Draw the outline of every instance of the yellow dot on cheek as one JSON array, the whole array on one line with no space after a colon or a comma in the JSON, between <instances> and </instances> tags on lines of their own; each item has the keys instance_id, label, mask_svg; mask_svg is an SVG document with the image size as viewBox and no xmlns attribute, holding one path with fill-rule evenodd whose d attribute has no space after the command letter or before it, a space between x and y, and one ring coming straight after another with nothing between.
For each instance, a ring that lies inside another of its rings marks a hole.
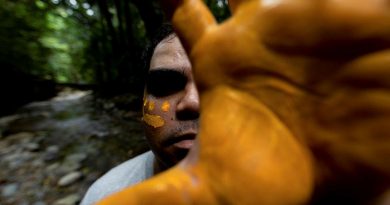
<instances>
[{"instance_id":1,"label":"yellow dot on cheek","mask_svg":"<svg viewBox=\"0 0 390 205\"><path fill-rule=\"evenodd\" d=\"M161 116L148 114L144 114L143 119L144 122L149 125L155 128L162 127L165 123L165 122Z\"/></svg>"},{"instance_id":2,"label":"yellow dot on cheek","mask_svg":"<svg viewBox=\"0 0 390 205\"><path fill-rule=\"evenodd\" d=\"M155 105L153 101L150 101L148 105L148 110L151 111L154 109Z\"/></svg>"},{"instance_id":3,"label":"yellow dot on cheek","mask_svg":"<svg viewBox=\"0 0 390 205\"><path fill-rule=\"evenodd\" d=\"M164 101L161 107L161 109L165 112L167 112L169 110L170 106L169 102L168 101Z\"/></svg>"}]
</instances>

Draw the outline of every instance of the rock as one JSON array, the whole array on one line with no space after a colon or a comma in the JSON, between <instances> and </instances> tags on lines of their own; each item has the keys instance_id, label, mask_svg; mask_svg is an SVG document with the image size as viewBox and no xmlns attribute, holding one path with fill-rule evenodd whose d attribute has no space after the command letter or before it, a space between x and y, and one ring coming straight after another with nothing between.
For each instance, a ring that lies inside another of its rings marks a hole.
<instances>
[{"instance_id":1,"label":"rock","mask_svg":"<svg viewBox=\"0 0 390 205\"><path fill-rule=\"evenodd\" d=\"M23 153L16 153L8 154L8 155L4 157L4 161L8 163L10 169L14 169L18 168L25 163L29 162L33 157L31 154L32 153L25 152L21 152Z\"/></svg>"},{"instance_id":2,"label":"rock","mask_svg":"<svg viewBox=\"0 0 390 205\"><path fill-rule=\"evenodd\" d=\"M67 173L75 171L81 168L81 162L87 158L87 155L83 153L76 153L67 156L64 161L61 165L59 169L60 173Z\"/></svg>"},{"instance_id":3,"label":"rock","mask_svg":"<svg viewBox=\"0 0 390 205\"><path fill-rule=\"evenodd\" d=\"M31 205L46 205L46 203L42 201L38 201L36 202L35 202Z\"/></svg>"},{"instance_id":4,"label":"rock","mask_svg":"<svg viewBox=\"0 0 390 205\"><path fill-rule=\"evenodd\" d=\"M53 172L54 172L60 167L60 163L56 162L52 164L50 164L50 165L46 167L46 172L50 173Z\"/></svg>"},{"instance_id":5,"label":"rock","mask_svg":"<svg viewBox=\"0 0 390 205\"><path fill-rule=\"evenodd\" d=\"M39 205L68 204L73 205L78 203L91 183L101 176L107 168L113 166L122 159L126 157L121 146L117 146L122 150L118 152L121 157L116 153L107 154L101 150L110 150L117 145L117 141L107 139L113 136L125 134L131 136L141 135L142 129L137 129L136 120L129 120L129 126L118 121L122 119L117 117L113 118L102 109L101 103L95 106L95 102L92 98L81 101L47 101L35 103L27 109L20 111L17 115L5 118L0 117L0 205ZM112 104L107 104L107 108L116 112ZM88 160L92 157L96 157L102 155L98 160ZM135 142L140 141L134 137ZM133 113L129 113L130 118Z\"/></svg>"},{"instance_id":6,"label":"rock","mask_svg":"<svg viewBox=\"0 0 390 205\"><path fill-rule=\"evenodd\" d=\"M10 197L14 195L18 190L19 186L17 183L13 183L11 184L5 185L2 189L1 193L2 197Z\"/></svg>"},{"instance_id":7,"label":"rock","mask_svg":"<svg viewBox=\"0 0 390 205\"><path fill-rule=\"evenodd\" d=\"M46 148L46 152L58 152L59 151L59 147L55 145L52 145Z\"/></svg>"},{"instance_id":8,"label":"rock","mask_svg":"<svg viewBox=\"0 0 390 205\"><path fill-rule=\"evenodd\" d=\"M58 158L59 147L55 145L53 145L48 147L47 146L44 156L44 160L47 161L52 161Z\"/></svg>"},{"instance_id":9,"label":"rock","mask_svg":"<svg viewBox=\"0 0 390 205\"><path fill-rule=\"evenodd\" d=\"M58 169L60 173L67 173L75 171L81 168L81 163L80 163L76 161L65 161L60 167L59 169Z\"/></svg>"},{"instance_id":10,"label":"rock","mask_svg":"<svg viewBox=\"0 0 390 205\"><path fill-rule=\"evenodd\" d=\"M96 138L101 139L107 137L109 134L109 132L97 131L95 131L91 136L92 138Z\"/></svg>"},{"instance_id":11,"label":"rock","mask_svg":"<svg viewBox=\"0 0 390 205\"><path fill-rule=\"evenodd\" d=\"M6 136L9 140L21 143L27 143L31 141L34 136L34 133L28 132L20 132L18 133Z\"/></svg>"},{"instance_id":12,"label":"rock","mask_svg":"<svg viewBox=\"0 0 390 205\"><path fill-rule=\"evenodd\" d=\"M33 152L38 151L40 147L39 144L31 142L32 143L28 143L24 145L24 148L28 151Z\"/></svg>"},{"instance_id":13,"label":"rock","mask_svg":"<svg viewBox=\"0 0 390 205\"><path fill-rule=\"evenodd\" d=\"M87 155L83 153L76 153L74 154L68 155L65 160L65 161L80 162L81 162L87 158Z\"/></svg>"},{"instance_id":14,"label":"rock","mask_svg":"<svg viewBox=\"0 0 390 205\"><path fill-rule=\"evenodd\" d=\"M63 186L67 186L75 182L81 178L82 177L82 173L77 171L73 172L72 172L62 177L58 182L58 186L63 187Z\"/></svg>"},{"instance_id":15,"label":"rock","mask_svg":"<svg viewBox=\"0 0 390 205\"><path fill-rule=\"evenodd\" d=\"M5 126L14 121L21 118L23 116L19 115L10 115L8 116L7 116L0 118L0 126Z\"/></svg>"},{"instance_id":16,"label":"rock","mask_svg":"<svg viewBox=\"0 0 390 205\"><path fill-rule=\"evenodd\" d=\"M36 159L31 162L31 166L37 168L42 167L46 164L42 161L43 160L39 158L37 159Z\"/></svg>"},{"instance_id":17,"label":"rock","mask_svg":"<svg viewBox=\"0 0 390 205\"><path fill-rule=\"evenodd\" d=\"M108 110L114 108L115 106L115 104L110 102L107 102L103 104L104 109Z\"/></svg>"},{"instance_id":18,"label":"rock","mask_svg":"<svg viewBox=\"0 0 390 205\"><path fill-rule=\"evenodd\" d=\"M77 194L72 194L70 195L69 195L54 202L54 205L76 205L79 201L80 203L81 197Z\"/></svg>"}]
</instances>

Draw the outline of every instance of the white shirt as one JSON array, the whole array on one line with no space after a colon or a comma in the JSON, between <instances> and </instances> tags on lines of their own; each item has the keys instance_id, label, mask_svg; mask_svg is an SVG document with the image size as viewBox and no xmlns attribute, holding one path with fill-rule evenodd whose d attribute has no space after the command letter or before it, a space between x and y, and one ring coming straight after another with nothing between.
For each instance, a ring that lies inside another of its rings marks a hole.
<instances>
[{"instance_id":1,"label":"white shirt","mask_svg":"<svg viewBox=\"0 0 390 205\"><path fill-rule=\"evenodd\" d=\"M80 205L91 205L97 203L98 201L115 192L117 192L129 186L134 185L149 178L153 175L153 170L154 154L150 151L149 151L116 166L92 184L93 185L89 188Z\"/></svg>"}]
</instances>

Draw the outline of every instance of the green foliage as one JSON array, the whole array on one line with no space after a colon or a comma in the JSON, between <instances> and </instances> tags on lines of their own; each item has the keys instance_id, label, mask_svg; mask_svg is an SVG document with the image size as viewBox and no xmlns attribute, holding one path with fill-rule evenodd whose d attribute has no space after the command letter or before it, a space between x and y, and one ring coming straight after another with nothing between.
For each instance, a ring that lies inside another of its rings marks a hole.
<instances>
[{"instance_id":1,"label":"green foliage","mask_svg":"<svg viewBox=\"0 0 390 205\"><path fill-rule=\"evenodd\" d=\"M89 39L89 30L85 29L79 22L69 16L65 8L59 7L46 13L46 24L47 28L43 36L41 36L40 41L44 46L52 51L51 54L47 59L50 67L57 82L68 83L66 82L81 83L91 83L94 79L82 70L85 65L84 51L85 51L87 43Z\"/></svg>"},{"instance_id":2,"label":"green foliage","mask_svg":"<svg viewBox=\"0 0 390 205\"><path fill-rule=\"evenodd\" d=\"M2 20L0 24L0 64L3 69L9 69L37 76L41 78L50 79L59 82L88 83L93 82L92 68L86 68L84 54L89 37L89 30L76 19L71 17L70 12L67 8L61 5L55 6L49 2L38 0L33 1L29 0L19 0L15 1L7 0L0 0L0 17Z\"/></svg>"},{"instance_id":3,"label":"green foliage","mask_svg":"<svg viewBox=\"0 0 390 205\"><path fill-rule=\"evenodd\" d=\"M49 74L46 62L46 57L50 51L37 41L44 31L45 22L44 21L44 16L36 5L26 0L10 1L0 0L1 7L0 8L0 28L0 64L3 69L20 70L27 72L33 71L40 74ZM31 16L34 11L35 15Z\"/></svg>"},{"instance_id":4,"label":"green foliage","mask_svg":"<svg viewBox=\"0 0 390 205\"><path fill-rule=\"evenodd\" d=\"M221 22L228 18L231 15L228 7L228 3L227 0L205 0L206 5L207 5L214 15L218 22Z\"/></svg>"},{"instance_id":5,"label":"green foliage","mask_svg":"<svg viewBox=\"0 0 390 205\"><path fill-rule=\"evenodd\" d=\"M64 83L97 83L102 85L111 84L120 84L133 91L140 87L141 59L142 51L149 39L165 19L159 5L159 0L135 0L131 1L125 0L0 0L0 36L0 66L4 69L16 70ZM219 21L226 19L230 14L227 8L226 0L206 0L205 2Z\"/></svg>"}]
</instances>

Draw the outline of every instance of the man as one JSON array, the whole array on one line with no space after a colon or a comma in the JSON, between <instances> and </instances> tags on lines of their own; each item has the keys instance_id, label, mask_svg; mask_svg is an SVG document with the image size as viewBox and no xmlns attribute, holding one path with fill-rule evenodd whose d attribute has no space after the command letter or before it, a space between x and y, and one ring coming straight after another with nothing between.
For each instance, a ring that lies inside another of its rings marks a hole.
<instances>
[{"instance_id":1,"label":"man","mask_svg":"<svg viewBox=\"0 0 390 205\"><path fill-rule=\"evenodd\" d=\"M152 150L125 162L114 168L94 183L89 189L80 205L86 205L93 204L108 195L124 188L135 184L171 167L184 158L192 144L198 131L199 103L199 98L192 74L190 62L178 38L173 32L172 28L169 24L165 24L160 30L153 40L150 47L146 52L146 84L144 92L144 97L143 118L146 137Z\"/></svg>"}]
</instances>

